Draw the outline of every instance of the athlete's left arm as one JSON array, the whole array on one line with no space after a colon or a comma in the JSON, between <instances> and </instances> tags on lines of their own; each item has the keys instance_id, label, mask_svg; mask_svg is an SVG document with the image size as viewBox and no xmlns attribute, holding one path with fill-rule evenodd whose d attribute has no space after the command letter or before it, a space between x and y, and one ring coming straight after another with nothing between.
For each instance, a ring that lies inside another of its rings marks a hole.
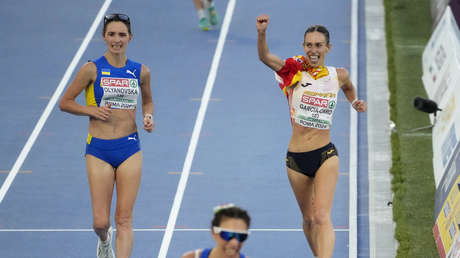
<instances>
[{"instance_id":1,"label":"athlete's left arm","mask_svg":"<svg viewBox=\"0 0 460 258\"><path fill-rule=\"evenodd\" d=\"M141 76L141 83L140 88L141 86L142 104L142 111L144 119L143 120L144 125L143 126L145 130L149 133L153 131L155 126L153 118L154 105L153 103L150 84L150 71L148 67L144 65L142 65L140 78Z\"/></svg>"},{"instance_id":2,"label":"athlete's left arm","mask_svg":"<svg viewBox=\"0 0 460 258\"><path fill-rule=\"evenodd\" d=\"M347 70L343 68L337 68L336 70L340 86L349 102L353 105L352 106L356 111L361 112L365 112L367 108L366 102L364 100L360 100L357 98L357 94L356 89L350 79L349 74Z\"/></svg>"}]
</instances>

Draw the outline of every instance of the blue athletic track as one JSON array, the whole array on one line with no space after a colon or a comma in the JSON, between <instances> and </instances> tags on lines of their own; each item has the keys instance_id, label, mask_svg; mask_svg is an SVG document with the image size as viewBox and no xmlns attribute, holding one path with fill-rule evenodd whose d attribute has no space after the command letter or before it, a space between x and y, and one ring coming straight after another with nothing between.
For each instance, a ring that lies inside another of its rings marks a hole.
<instances>
[{"instance_id":1,"label":"blue athletic track","mask_svg":"<svg viewBox=\"0 0 460 258\"><path fill-rule=\"evenodd\" d=\"M207 32L199 31L197 15L192 0L149 1L145 0L125 1L82 0L78 1L34 0L15 1L0 1L0 21L3 35L0 47L0 73L5 80L0 98L0 107L3 122L0 131L0 183L4 192L0 197L0 257L95 257L97 239L92 230L91 206L84 157L84 150L89 118L74 116L60 111L51 98L62 82L67 87L82 64L103 54L106 48L101 36L101 22L87 45L82 50L81 58L74 58L103 5L109 4L107 12L121 12L130 15L134 37L127 50L129 58L147 65L151 69L156 129L151 135L139 128L143 159L143 174L134 216L135 241L132 257L160 257L160 247L168 257L178 257L192 249L210 247L214 244L209 231L213 206L224 203L233 203L248 210L252 219L251 234L242 251L252 257L313 257L301 229L301 215L287 178L284 161L291 130L287 101L275 81L273 72L259 61L257 56L255 18L263 12L271 16L267 39L271 52L283 58L304 54L301 44L305 29L312 24L323 24L331 31L332 49L325 60L328 65L344 67L353 73L352 58L356 59L360 68L364 66L365 44L358 38L358 56L352 57L350 53L352 38L352 0L297 1L293 0L275 1L214 0L221 22L219 26ZM366 176L367 151L350 153L350 144L358 144L358 149L366 150L365 114L358 115L358 143L349 143L352 132L350 106L341 92L333 123L332 138L340 154L340 173L335 194L332 215L336 236L334 257L349 257L350 221L350 202L358 206L359 222L355 233L358 237L357 251L360 257L368 257L368 225L366 192L358 192L364 199L350 200L350 159L358 155L358 178ZM365 94L365 76L358 76L359 96ZM359 180L357 188L367 192L367 180ZM358 32L363 32L364 24L359 22ZM51 102L50 112L44 116L46 108ZM83 93L77 101L84 104ZM361 10L356 19L363 19ZM224 31L224 16L228 26ZM141 123L140 110L137 121ZM73 59L76 66L71 68ZM207 87L209 95L204 94Z\"/></svg>"}]
</instances>

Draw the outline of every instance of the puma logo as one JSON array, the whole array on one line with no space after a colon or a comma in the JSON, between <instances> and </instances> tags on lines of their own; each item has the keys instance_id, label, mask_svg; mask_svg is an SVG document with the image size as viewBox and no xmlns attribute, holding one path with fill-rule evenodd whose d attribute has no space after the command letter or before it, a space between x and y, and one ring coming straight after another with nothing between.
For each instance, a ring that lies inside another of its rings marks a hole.
<instances>
[{"instance_id":1,"label":"puma logo","mask_svg":"<svg viewBox=\"0 0 460 258\"><path fill-rule=\"evenodd\" d=\"M130 74L135 78L137 78L135 74L136 69L133 70L135 71L126 70L126 73Z\"/></svg>"},{"instance_id":2,"label":"puma logo","mask_svg":"<svg viewBox=\"0 0 460 258\"><path fill-rule=\"evenodd\" d=\"M302 88L303 87L307 87L313 84L311 83L306 82L308 83L303 84L305 83L301 83Z\"/></svg>"}]
</instances>

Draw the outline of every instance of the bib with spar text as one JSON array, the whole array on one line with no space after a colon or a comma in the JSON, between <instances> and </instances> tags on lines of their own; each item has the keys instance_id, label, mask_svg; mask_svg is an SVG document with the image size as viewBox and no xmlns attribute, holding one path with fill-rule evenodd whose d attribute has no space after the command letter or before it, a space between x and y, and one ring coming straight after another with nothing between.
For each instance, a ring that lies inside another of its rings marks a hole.
<instances>
[{"instance_id":1,"label":"bib with spar text","mask_svg":"<svg viewBox=\"0 0 460 258\"><path fill-rule=\"evenodd\" d=\"M337 102L337 96L339 89L339 84L335 67L326 67L329 73L328 75L315 80L310 74L305 71L301 71L301 77L298 83L288 89L289 93L288 95L291 117L296 123L306 127L321 129L330 129L332 122L333 115Z\"/></svg>"},{"instance_id":2,"label":"bib with spar text","mask_svg":"<svg viewBox=\"0 0 460 258\"><path fill-rule=\"evenodd\" d=\"M140 89L140 80L141 64L132 61L128 59L125 67L118 68L110 65L104 56L103 56L93 61L97 68L97 77L95 82L86 89L86 101L88 106L106 106L110 105L111 108L118 109L136 109L137 105L137 100Z\"/></svg>"}]
</instances>

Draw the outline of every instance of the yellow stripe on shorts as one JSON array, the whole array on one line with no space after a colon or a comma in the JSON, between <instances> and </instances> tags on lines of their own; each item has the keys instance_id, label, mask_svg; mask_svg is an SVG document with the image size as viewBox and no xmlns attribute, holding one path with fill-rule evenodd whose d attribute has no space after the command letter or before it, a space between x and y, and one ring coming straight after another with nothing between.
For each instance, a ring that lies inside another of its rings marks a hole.
<instances>
[{"instance_id":1,"label":"yellow stripe on shorts","mask_svg":"<svg viewBox=\"0 0 460 258\"><path fill-rule=\"evenodd\" d=\"M87 143L88 144L90 144L92 139L92 135L89 133L88 132Z\"/></svg>"}]
</instances>

